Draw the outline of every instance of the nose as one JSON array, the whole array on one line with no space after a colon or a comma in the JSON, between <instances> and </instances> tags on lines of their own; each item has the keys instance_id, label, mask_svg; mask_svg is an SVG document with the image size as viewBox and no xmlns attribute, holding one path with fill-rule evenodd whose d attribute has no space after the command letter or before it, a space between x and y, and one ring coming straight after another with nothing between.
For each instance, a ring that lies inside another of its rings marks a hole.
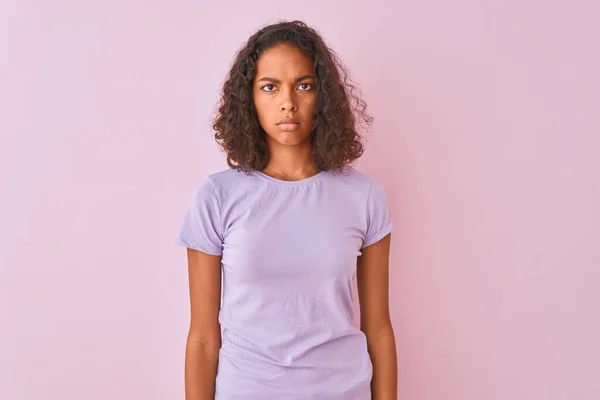
<instances>
[{"instance_id":1,"label":"nose","mask_svg":"<svg viewBox=\"0 0 600 400\"><path fill-rule=\"evenodd\" d=\"M281 111L296 111L297 109L297 103L293 91L285 91L287 92L283 93L282 100L280 107Z\"/></svg>"}]
</instances>

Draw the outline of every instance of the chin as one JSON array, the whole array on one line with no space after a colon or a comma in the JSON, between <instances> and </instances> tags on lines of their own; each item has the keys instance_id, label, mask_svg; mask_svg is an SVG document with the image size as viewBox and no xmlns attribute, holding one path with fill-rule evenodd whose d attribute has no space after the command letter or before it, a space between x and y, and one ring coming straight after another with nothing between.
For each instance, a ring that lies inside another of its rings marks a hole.
<instances>
[{"instance_id":1,"label":"chin","mask_svg":"<svg viewBox=\"0 0 600 400\"><path fill-rule=\"evenodd\" d=\"M296 146L302 144L306 142L310 139L310 135L304 135L297 133L285 133L283 134L279 132L277 135L269 135L270 141L275 142L279 145L288 146Z\"/></svg>"}]
</instances>

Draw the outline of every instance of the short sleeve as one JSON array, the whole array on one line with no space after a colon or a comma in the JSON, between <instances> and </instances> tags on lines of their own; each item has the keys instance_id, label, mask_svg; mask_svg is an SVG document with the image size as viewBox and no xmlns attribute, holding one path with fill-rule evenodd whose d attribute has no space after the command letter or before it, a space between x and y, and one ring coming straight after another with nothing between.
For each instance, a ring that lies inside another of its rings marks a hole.
<instances>
[{"instance_id":1,"label":"short sleeve","mask_svg":"<svg viewBox=\"0 0 600 400\"><path fill-rule=\"evenodd\" d=\"M373 180L371 186L367 200L367 230L361 249L371 245L377 242L393 231L394 228L387 196L385 190L377 181Z\"/></svg>"},{"instance_id":2,"label":"short sleeve","mask_svg":"<svg viewBox=\"0 0 600 400\"><path fill-rule=\"evenodd\" d=\"M206 179L196 190L193 195L188 209L184 217L177 239L179 245L213 255L222 255L222 249L221 214L219 199L215 188L210 180Z\"/></svg>"}]
</instances>

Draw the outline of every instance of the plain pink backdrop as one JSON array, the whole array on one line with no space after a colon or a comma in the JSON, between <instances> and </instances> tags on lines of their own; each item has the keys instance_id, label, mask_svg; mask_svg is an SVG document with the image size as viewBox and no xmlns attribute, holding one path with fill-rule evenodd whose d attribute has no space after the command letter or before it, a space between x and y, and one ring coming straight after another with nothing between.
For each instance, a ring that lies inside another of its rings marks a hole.
<instances>
[{"instance_id":1,"label":"plain pink backdrop","mask_svg":"<svg viewBox=\"0 0 600 400\"><path fill-rule=\"evenodd\" d=\"M208 174L227 167L208 127L221 85L234 53L257 27L280 18L301 19L318 29L351 69L375 118L367 143L367 150L357 167L377 178L388 191L396 224L391 253L391 307L398 347L400 400L595 400L600 398L600 160L598 8L595 2L495 1L275 1L47 1L5 0L0 3L0 302L0 400L131 400L183 399L183 361L189 311L185 251L173 242L193 190Z\"/></svg>"}]
</instances>

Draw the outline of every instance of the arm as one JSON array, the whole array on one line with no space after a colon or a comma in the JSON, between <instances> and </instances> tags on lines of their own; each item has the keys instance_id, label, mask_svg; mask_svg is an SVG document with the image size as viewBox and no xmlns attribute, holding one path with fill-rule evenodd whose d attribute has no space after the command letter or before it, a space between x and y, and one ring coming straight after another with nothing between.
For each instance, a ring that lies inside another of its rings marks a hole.
<instances>
[{"instance_id":1,"label":"arm","mask_svg":"<svg viewBox=\"0 0 600 400\"><path fill-rule=\"evenodd\" d=\"M397 361L395 340L389 312L389 255L391 236L390 233L381 240L361 250L363 254L358 257L357 270L357 277L361 318L361 329L367 337L368 350L373 364L373 378L371 383L372 395L373 400L397 400Z\"/></svg>"},{"instance_id":2,"label":"arm","mask_svg":"<svg viewBox=\"0 0 600 400\"><path fill-rule=\"evenodd\" d=\"M220 326L218 322L218 314L220 306L221 290L221 256L212 255L188 248L187 251L191 315L190 326L186 344L185 363L185 392L186 400L210 400L214 399L215 382L217 370L219 350L221 346L221 337Z\"/></svg>"}]
</instances>

